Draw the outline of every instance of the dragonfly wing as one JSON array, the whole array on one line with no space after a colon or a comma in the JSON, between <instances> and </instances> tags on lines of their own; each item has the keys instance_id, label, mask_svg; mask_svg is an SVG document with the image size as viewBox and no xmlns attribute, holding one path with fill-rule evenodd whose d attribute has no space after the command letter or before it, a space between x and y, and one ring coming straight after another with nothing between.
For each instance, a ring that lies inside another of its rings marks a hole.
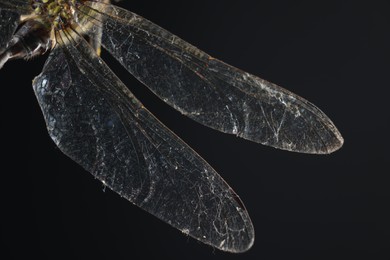
<instances>
[{"instance_id":1,"label":"dragonfly wing","mask_svg":"<svg viewBox=\"0 0 390 260\"><path fill-rule=\"evenodd\" d=\"M33 87L45 118L50 136L62 151L114 191L123 197L185 233L205 243L226 251L241 252L250 248L254 240L254 230L246 209L238 197L223 179L195 152L161 123L143 106L111 71L83 39L76 37L76 35L57 35L58 44L52 52L41 74L34 80Z\"/></svg>"},{"instance_id":2,"label":"dragonfly wing","mask_svg":"<svg viewBox=\"0 0 390 260\"><path fill-rule=\"evenodd\" d=\"M30 0L0 0L0 10L9 10L16 13L23 14L31 14L33 10L32 9ZM2 15L1 18L2 20Z\"/></svg>"},{"instance_id":3,"label":"dragonfly wing","mask_svg":"<svg viewBox=\"0 0 390 260\"><path fill-rule=\"evenodd\" d=\"M14 12L13 12L6 10L2 10L0 7L0 53L3 53L2 52L7 45L15 31L19 23L19 21L20 15Z\"/></svg>"},{"instance_id":4,"label":"dragonfly wing","mask_svg":"<svg viewBox=\"0 0 390 260\"><path fill-rule=\"evenodd\" d=\"M249 140L282 149L307 153L329 153L339 148L343 144L343 139L331 120L318 108L306 100L278 86L217 60L155 24L133 13L112 5L94 3L94 7L84 6L80 8L79 15L97 16L92 13L102 13L103 24L103 33L102 44L126 69L164 101L185 115L204 125L223 132L237 135Z\"/></svg>"}]
</instances>

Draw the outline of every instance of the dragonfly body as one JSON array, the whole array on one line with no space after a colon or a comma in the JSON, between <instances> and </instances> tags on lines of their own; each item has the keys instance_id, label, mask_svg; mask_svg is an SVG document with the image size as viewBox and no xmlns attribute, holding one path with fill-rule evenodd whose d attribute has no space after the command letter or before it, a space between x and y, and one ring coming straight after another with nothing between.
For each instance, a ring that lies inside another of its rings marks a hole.
<instances>
[{"instance_id":1,"label":"dragonfly body","mask_svg":"<svg viewBox=\"0 0 390 260\"><path fill-rule=\"evenodd\" d=\"M0 60L0 70L8 60L24 58L22 59L27 59L44 54L55 44L55 38L52 37L54 30L68 31L68 33L74 33L71 28L77 28L75 31L87 30L87 26L81 21L76 22L77 17L74 17L73 13L78 3L77 1L39 0L35 0L30 3L32 11L32 13L26 16L21 18L20 24L18 29L8 43L6 49L1 53ZM79 28L79 24L83 24L83 28Z\"/></svg>"},{"instance_id":2,"label":"dragonfly body","mask_svg":"<svg viewBox=\"0 0 390 260\"><path fill-rule=\"evenodd\" d=\"M51 52L42 72L33 82L33 87L44 116L50 136L62 151L116 193L185 233L205 243L228 252L244 252L252 246L254 239L253 225L243 203L229 186L208 163L152 115L107 66L98 54L101 46L120 62L132 75L147 86L164 101L185 115L202 124L225 133L233 134L252 141L290 151L321 154L333 152L342 146L343 140L335 126L323 112L306 100L276 85L233 67L214 58L149 21L133 13L110 4L109 1L65 0L0 0L0 32L5 36L0 42L0 69L9 58L27 58L45 53L49 48Z\"/></svg>"},{"instance_id":3,"label":"dragonfly body","mask_svg":"<svg viewBox=\"0 0 390 260\"><path fill-rule=\"evenodd\" d=\"M51 44L49 32L43 23L38 20L29 20L24 23L11 39L6 50L0 55L0 70L5 63L9 60L21 58L28 59L43 54L50 48Z\"/></svg>"}]
</instances>

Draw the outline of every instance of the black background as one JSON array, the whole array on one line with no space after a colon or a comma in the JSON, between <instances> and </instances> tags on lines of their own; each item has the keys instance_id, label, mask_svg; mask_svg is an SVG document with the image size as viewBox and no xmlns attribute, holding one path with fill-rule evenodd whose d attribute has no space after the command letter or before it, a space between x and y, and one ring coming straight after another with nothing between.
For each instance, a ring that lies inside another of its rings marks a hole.
<instances>
[{"instance_id":1,"label":"black background","mask_svg":"<svg viewBox=\"0 0 390 260\"><path fill-rule=\"evenodd\" d=\"M210 54L235 66L285 87L316 104L333 120L345 139L344 148L330 155L320 156L291 153L256 144L211 130L186 118L163 103L104 54L107 61L137 96L153 113L208 161L235 190L243 200L250 214L256 230L255 244L249 252L237 255L221 252L192 239L116 195L61 153L48 136L43 118L31 87L32 79L41 71L45 56L28 62L16 61L8 63L0 73L1 123L1 246L8 259L151 259L375 259L390 259L389 168L389 117L390 28L390 1L263 1L259 0L225 1L133 0L123 1L121 5L153 21Z\"/></svg>"}]
</instances>

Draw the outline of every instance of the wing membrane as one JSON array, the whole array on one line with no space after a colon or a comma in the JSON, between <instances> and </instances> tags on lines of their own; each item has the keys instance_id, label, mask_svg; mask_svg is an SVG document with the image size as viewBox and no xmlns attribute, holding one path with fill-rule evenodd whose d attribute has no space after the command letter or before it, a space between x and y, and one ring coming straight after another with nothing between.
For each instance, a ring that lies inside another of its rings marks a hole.
<instances>
[{"instance_id":1,"label":"wing membrane","mask_svg":"<svg viewBox=\"0 0 390 260\"><path fill-rule=\"evenodd\" d=\"M34 90L44 115L50 136L62 151L113 190L125 198L192 237L226 251L239 252L249 249L254 239L254 230L249 217L242 203L234 192L216 172L196 153L163 125L148 111L142 105L83 40L74 35L59 35L57 46L52 52L41 74L34 81Z\"/></svg>"},{"instance_id":2,"label":"wing membrane","mask_svg":"<svg viewBox=\"0 0 390 260\"><path fill-rule=\"evenodd\" d=\"M341 135L328 117L314 105L302 98L278 86L222 62L212 57L151 22L133 13L115 6L93 2L93 8L85 6L80 8L79 15L97 16L94 12L102 14L103 22L103 33L102 44L126 69L164 101L185 115L204 125L223 132L237 135L246 139L274 147L293 151L309 153L329 153L339 148L343 142Z\"/></svg>"},{"instance_id":3,"label":"wing membrane","mask_svg":"<svg viewBox=\"0 0 390 260\"><path fill-rule=\"evenodd\" d=\"M1 34L0 41L0 52L1 54L3 49L4 49L11 38L17 27L19 22L19 14L6 10L2 10L0 7L0 36Z\"/></svg>"},{"instance_id":4,"label":"wing membrane","mask_svg":"<svg viewBox=\"0 0 390 260\"><path fill-rule=\"evenodd\" d=\"M23 14L31 14L32 10L29 0L0 0L0 10L9 10L16 13Z\"/></svg>"}]
</instances>

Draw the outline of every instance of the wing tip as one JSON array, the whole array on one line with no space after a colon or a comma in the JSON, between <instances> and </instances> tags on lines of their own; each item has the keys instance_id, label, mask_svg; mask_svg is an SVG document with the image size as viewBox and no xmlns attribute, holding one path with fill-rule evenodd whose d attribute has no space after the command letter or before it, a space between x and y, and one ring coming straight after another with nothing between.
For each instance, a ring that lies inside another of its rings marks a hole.
<instances>
[{"instance_id":1,"label":"wing tip","mask_svg":"<svg viewBox=\"0 0 390 260\"><path fill-rule=\"evenodd\" d=\"M322 143L323 144L318 147L316 147L312 153L317 154L330 154L338 150L342 147L344 143L344 139L340 132L332 121L326 116L323 116L325 117L320 121L323 126L323 128L319 131L318 135L321 139Z\"/></svg>"},{"instance_id":2,"label":"wing tip","mask_svg":"<svg viewBox=\"0 0 390 260\"><path fill-rule=\"evenodd\" d=\"M315 146L311 144L296 150L290 150L290 151L309 154L325 155L330 154L337 151L342 147L344 143L344 139L340 133L336 128L329 130L326 140L321 138L321 143L317 142Z\"/></svg>"},{"instance_id":3,"label":"wing tip","mask_svg":"<svg viewBox=\"0 0 390 260\"><path fill-rule=\"evenodd\" d=\"M244 253L250 250L254 244L255 238L255 234L253 226L251 222L250 225L247 227L248 229L246 233L248 238L244 239L236 238L239 240L235 243L231 243L225 244L221 241L219 245L214 245L212 246L222 251L229 253L237 254Z\"/></svg>"},{"instance_id":4,"label":"wing tip","mask_svg":"<svg viewBox=\"0 0 390 260\"><path fill-rule=\"evenodd\" d=\"M325 144L323 148L316 153L321 154L330 154L334 152L339 150L343 145L344 143L344 139L339 131L335 128L333 132L334 137L333 137L331 141L327 142L326 146Z\"/></svg>"}]
</instances>

